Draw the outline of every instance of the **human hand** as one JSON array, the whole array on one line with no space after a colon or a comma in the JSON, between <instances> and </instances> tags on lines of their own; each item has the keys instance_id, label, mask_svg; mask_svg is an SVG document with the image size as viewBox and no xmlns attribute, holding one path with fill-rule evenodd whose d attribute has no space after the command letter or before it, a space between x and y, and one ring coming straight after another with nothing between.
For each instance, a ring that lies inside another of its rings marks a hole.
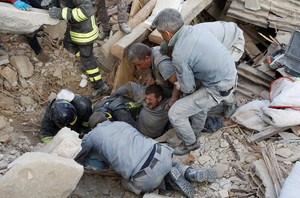
<instances>
[{"instance_id":1,"label":"human hand","mask_svg":"<svg viewBox=\"0 0 300 198\"><path fill-rule=\"evenodd\" d=\"M30 5L26 3L19 0L15 1L17 2L13 2L15 3L13 4L15 8L16 7L17 9L29 11L31 7Z\"/></svg>"},{"instance_id":2,"label":"human hand","mask_svg":"<svg viewBox=\"0 0 300 198\"><path fill-rule=\"evenodd\" d=\"M51 5L53 0L42 0L41 5L42 7L46 7L50 5L50 3Z\"/></svg>"},{"instance_id":3,"label":"human hand","mask_svg":"<svg viewBox=\"0 0 300 198\"><path fill-rule=\"evenodd\" d=\"M53 7L49 9L49 14L51 18L58 19L63 19L62 16L62 9L61 8Z\"/></svg>"}]
</instances>

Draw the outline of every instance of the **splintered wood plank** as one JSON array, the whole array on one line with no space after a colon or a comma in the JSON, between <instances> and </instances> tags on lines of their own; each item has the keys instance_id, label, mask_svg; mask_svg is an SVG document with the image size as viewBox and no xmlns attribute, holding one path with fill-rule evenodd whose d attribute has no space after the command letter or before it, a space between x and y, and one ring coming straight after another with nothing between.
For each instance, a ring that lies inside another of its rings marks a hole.
<instances>
[{"instance_id":1,"label":"splintered wood plank","mask_svg":"<svg viewBox=\"0 0 300 198\"><path fill-rule=\"evenodd\" d=\"M134 68L133 64L129 63L130 62L126 59L128 58L124 58L121 62L117 69L115 77L114 84L112 92L113 92L121 86L123 85L127 82L132 80L133 78Z\"/></svg>"},{"instance_id":2,"label":"splintered wood plank","mask_svg":"<svg viewBox=\"0 0 300 198\"><path fill-rule=\"evenodd\" d=\"M254 135L249 138L252 141L250 142L260 141L270 137L279 133L280 132L282 132L291 127L285 127L279 128L272 126L267 127L265 130L264 130Z\"/></svg>"},{"instance_id":3,"label":"splintered wood plank","mask_svg":"<svg viewBox=\"0 0 300 198\"><path fill-rule=\"evenodd\" d=\"M128 25L132 28L136 27L138 25L142 22L149 16L153 9L156 4L156 0L150 0L132 19L128 21ZM110 54L111 48L116 42L122 38L125 34L119 30L118 32L117 32L110 38L101 46L101 51L107 58Z\"/></svg>"}]
</instances>

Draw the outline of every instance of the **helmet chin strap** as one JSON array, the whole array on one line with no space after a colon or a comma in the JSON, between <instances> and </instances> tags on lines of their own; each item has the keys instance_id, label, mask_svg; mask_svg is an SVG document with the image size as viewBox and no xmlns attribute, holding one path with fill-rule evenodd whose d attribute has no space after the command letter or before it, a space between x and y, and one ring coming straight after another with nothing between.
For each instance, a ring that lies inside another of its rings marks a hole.
<instances>
[{"instance_id":1,"label":"helmet chin strap","mask_svg":"<svg viewBox=\"0 0 300 198\"><path fill-rule=\"evenodd\" d=\"M74 120L74 122L73 120L70 124L71 126L75 124L77 120L77 115Z\"/></svg>"}]
</instances>

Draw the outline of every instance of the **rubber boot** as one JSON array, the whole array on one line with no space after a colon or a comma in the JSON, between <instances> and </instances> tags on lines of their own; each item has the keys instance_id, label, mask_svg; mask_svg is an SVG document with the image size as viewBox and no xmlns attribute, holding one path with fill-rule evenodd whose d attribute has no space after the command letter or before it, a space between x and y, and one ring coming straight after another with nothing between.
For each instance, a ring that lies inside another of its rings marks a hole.
<instances>
[{"instance_id":1,"label":"rubber boot","mask_svg":"<svg viewBox=\"0 0 300 198\"><path fill-rule=\"evenodd\" d=\"M93 86L94 90L91 95L91 99L96 99L107 92L109 88L103 81L104 80L99 80L94 82L93 81Z\"/></svg>"},{"instance_id":2,"label":"rubber boot","mask_svg":"<svg viewBox=\"0 0 300 198\"><path fill-rule=\"evenodd\" d=\"M200 169L188 168L185 172L185 177L188 181L193 182L202 182L206 181L211 182L215 182L216 180L216 171L212 169Z\"/></svg>"},{"instance_id":3,"label":"rubber boot","mask_svg":"<svg viewBox=\"0 0 300 198\"><path fill-rule=\"evenodd\" d=\"M167 183L168 182L171 185L174 190L178 190L181 194L189 198L194 198L194 189L191 183L184 178L181 174L177 168L173 167L172 167L170 172L167 174L165 178Z\"/></svg>"}]
</instances>

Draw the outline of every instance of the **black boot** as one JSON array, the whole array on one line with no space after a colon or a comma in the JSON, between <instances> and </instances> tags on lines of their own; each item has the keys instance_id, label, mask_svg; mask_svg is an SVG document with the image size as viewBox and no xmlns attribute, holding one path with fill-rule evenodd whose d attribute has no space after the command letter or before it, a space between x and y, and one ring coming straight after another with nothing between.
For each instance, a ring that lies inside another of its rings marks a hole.
<instances>
[{"instance_id":1,"label":"black boot","mask_svg":"<svg viewBox=\"0 0 300 198\"><path fill-rule=\"evenodd\" d=\"M91 99L96 99L107 92L109 88L103 81L104 80L99 80L94 82L93 81L93 86L94 90L91 95Z\"/></svg>"},{"instance_id":2,"label":"black boot","mask_svg":"<svg viewBox=\"0 0 300 198\"><path fill-rule=\"evenodd\" d=\"M187 180L193 182L202 182L206 181L211 182L215 182L216 180L216 171L212 169L199 169L189 168L185 171L185 175L184 175Z\"/></svg>"},{"instance_id":3,"label":"black boot","mask_svg":"<svg viewBox=\"0 0 300 198\"><path fill-rule=\"evenodd\" d=\"M174 190L178 190L181 194L189 198L194 198L194 189L191 183L184 178L181 174L177 168L173 167L172 167L171 171L167 174L165 178L167 183L171 185Z\"/></svg>"}]
</instances>

